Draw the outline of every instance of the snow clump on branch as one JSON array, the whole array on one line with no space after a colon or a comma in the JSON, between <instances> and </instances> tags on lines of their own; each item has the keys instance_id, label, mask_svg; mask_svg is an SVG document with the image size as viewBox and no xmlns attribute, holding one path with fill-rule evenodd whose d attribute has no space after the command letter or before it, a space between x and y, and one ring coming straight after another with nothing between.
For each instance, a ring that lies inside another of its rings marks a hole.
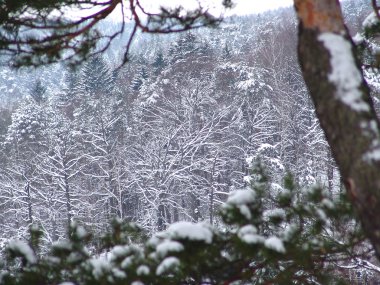
<instances>
[{"instance_id":1,"label":"snow clump on branch","mask_svg":"<svg viewBox=\"0 0 380 285\"><path fill-rule=\"evenodd\" d=\"M321 34L318 38L329 52L331 56L330 63L331 67L331 71L328 77L329 81L335 85L336 89L336 97L352 109L356 111L369 111L369 106L362 98L362 93L360 90L362 79L361 75L356 65L352 50L351 45L342 35L327 32Z\"/></svg>"}]
</instances>

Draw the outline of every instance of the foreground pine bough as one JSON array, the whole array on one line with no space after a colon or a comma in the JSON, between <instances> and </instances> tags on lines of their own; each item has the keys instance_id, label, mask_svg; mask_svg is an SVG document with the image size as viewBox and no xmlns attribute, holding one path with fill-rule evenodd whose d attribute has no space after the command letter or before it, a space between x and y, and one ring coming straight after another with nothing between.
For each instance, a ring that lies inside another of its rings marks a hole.
<instances>
[{"instance_id":1,"label":"foreground pine bough","mask_svg":"<svg viewBox=\"0 0 380 285\"><path fill-rule=\"evenodd\" d=\"M58 62L63 60L70 63L74 66L91 56L109 49L114 39L122 35L127 30L126 23L128 18L133 24L126 42L124 43L125 49L122 63L128 62L129 51L135 36L139 32L155 34L165 34L185 31L191 29L217 25L222 21L222 16L213 16L199 3L198 7L189 11L180 6L175 8L167 8L161 7L159 12L150 12L137 0L112 0L106 1L68 0L60 1L21 0L0 2L0 46L1 53L9 58L9 64L14 67L29 66L37 66ZM119 22L116 31L109 33L103 33L97 24L114 13L119 14ZM226 9L232 6L231 0L223 0L222 4Z\"/></svg>"},{"instance_id":2,"label":"foreground pine bough","mask_svg":"<svg viewBox=\"0 0 380 285\"><path fill-rule=\"evenodd\" d=\"M330 199L318 188L306 191L297 191L289 177L285 181L285 188L278 193L276 198L269 197L270 184L258 171L250 177L251 187L231 193L221 212L222 221L217 228L203 223L196 224L185 222L173 224L166 230L146 239L137 226L120 222L115 222L111 233L98 242L101 246L101 254L94 254L94 241L81 225L72 224L70 231L70 240L53 244L47 252L41 254L39 241L40 233L37 229L31 229L31 238L28 244L21 241L11 241L6 250L8 258L2 271L0 284L26 284L30 285L55 284L65 285L104 284L230 284L236 281L248 282L253 284L333 284L341 279L336 273L337 264L345 265L350 258L355 257L355 247L362 243L363 237L355 224L342 236L338 226L353 221L351 210L348 203L341 199Z\"/></svg>"}]
</instances>

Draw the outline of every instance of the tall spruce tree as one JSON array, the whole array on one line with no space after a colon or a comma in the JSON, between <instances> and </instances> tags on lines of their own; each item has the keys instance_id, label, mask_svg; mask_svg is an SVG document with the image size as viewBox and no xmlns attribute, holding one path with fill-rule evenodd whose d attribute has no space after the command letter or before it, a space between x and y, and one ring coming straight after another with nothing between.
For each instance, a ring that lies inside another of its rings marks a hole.
<instances>
[{"instance_id":1,"label":"tall spruce tree","mask_svg":"<svg viewBox=\"0 0 380 285\"><path fill-rule=\"evenodd\" d=\"M41 80L37 80L34 85L30 92L30 95L36 102L38 104L42 103L46 98L45 96L46 94L46 87L42 84Z\"/></svg>"},{"instance_id":2,"label":"tall spruce tree","mask_svg":"<svg viewBox=\"0 0 380 285\"><path fill-rule=\"evenodd\" d=\"M96 55L98 56L91 57L90 60L85 63L81 69L80 73L81 73L80 79L77 85L77 88L81 95L98 96L106 96L113 91L114 83L114 78L113 73L107 62L105 60L101 55Z\"/></svg>"},{"instance_id":3,"label":"tall spruce tree","mask_svg":"<svg viewBox=\"0 0 380 285\"><path fill-rule=\"evenodd\" d=\"M143 84L148 78L148 73L146 69L146 64L143 62L139 62L137 66L135 74L131 83L131 89L134 91L139 91Z\"/></svg>"},{"instance_id":4,"label":"tall spruce tree","mask_svg":"<svg viewBox=\"0 0 380 285\"><path fill-rule=\"evenodd\" d=\"M162 70L166 67L167 64L163 53L162 50L159 50L156 55L152 64L153 70L154 75L158 76Z\"/></svg>"}]
</instances>

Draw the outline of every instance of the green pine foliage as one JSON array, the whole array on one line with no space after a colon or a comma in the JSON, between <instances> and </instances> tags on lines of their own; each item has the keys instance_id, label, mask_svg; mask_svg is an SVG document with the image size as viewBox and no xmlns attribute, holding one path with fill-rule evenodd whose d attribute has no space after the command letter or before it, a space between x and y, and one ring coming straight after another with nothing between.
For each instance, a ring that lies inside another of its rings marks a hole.
<instances>
[{"instance_id":1,"label":"green pine foliage","mask_svg":"<svg viewBox=\"0 0 380 285\"><path fill-rule=\"evenodd\" d=\"M143 63L140 63L136 71L135 77L133 79L131 83L131 89L134 91L139 91L143 84L148 78L149 77L147 72L145 68Z\"/></svg>"},{"instance_id":2,"label":"green pine foliage","mask_svg":"<svg viewBox=\"0 0 380 285\"><path fill-rule=\"evenodd\" d=\"M232 57L231 49L230 48L226 42L222 51L222 56L221 56L223 60L230 60Z\"/></svg>"},{"instance_id":3,"label":"green pine foliage","mask_svg":"<svg viewBox=\"0 0 380 285\"><path fill-rule=\"evenodd\" d=\"M80 80L77 88L81 96L84 96L85 94L89 94L93 96L97 94L105 95L109 95L112 91L114 84L114 80L111 68L102 56L98 55L93 57L83 65L83 67L81 71L82 79Z\"/></svg>"},{"instance_id":4,"label":"green pine foliage","mask_svg":"<svg viewBox=\"0 0 380 285\"><path fill-rule=\"evenodd\" d=\"M31 96L35 101L38 104L42 103L46 98L45 99L46 88L42 83L40 80L37 80L34 86L31 90L30 94Z\"/></svg>"},{"instance_id":5,"label":"green pine foliage","mask_svg":"<svg viewBox=\"0 0 380 285\"><path fill-rule=\"evenodd\" d=\"M47 253L42 254L39 250L41 231L32 227L30 242L11 241L6 250L7 258L1 274L0 284L15 285L73 284L77 285L130 284L136 285L149 284L345 284L336 274L332 265L350 255L354 244L358 244L363 239L360 229L356 226L348 227L344 237L339 235L338 224L353 221L353 213L344 196L332 199L320 188L304 190L297 189L291 175L284 178L284 187L274 198L270 189L271 183L258 165L249 177L251 186L231 193L220 213L223 224L217 227L202 223L181 222L172 225L165 231L160 232L149 238L140 228L135 225L118 221L113 222L111 232L100 238L95 239L81 225L71 223L68 240L54 243ZM100 253L95 251L93 246L95 242L100 246Z\"/></svg>"},{"instance_id":6,"label":"green pine foliage","mask_svg":"<svg viewBox=\"0 0 380 285\"><path fill-rule=\"evenodd\" d=\"M154 75L158 76L161 72L167 65L167 63L165 59L164 55L162 51L158 51L157 55L156 55L152 64L153 71Z\"/></svg>"},{"instance_id":7,"label":"green pine foliage","mask_svg":"<svg viewBox=\"0 0 380 285\"><path fill-rule=\"evenodd\" d=\"M380 59L378 38L380 31L380 22L375 14L371 12L371 14L367 16L363 23L362 32L359 33L353 38L357 45L357 49L359 54L361 63L368 68L374 68L378 69L380 65Z\"/></svg>"}]
</instances>

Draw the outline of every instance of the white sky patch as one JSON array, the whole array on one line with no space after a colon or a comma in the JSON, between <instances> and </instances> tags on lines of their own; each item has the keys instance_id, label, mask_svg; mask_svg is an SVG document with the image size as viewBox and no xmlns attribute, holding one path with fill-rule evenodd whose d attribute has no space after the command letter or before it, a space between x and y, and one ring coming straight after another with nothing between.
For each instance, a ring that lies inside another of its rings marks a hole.
<instances>
[{"instance_id":1,"label":"white sky patch","mask_svg":"<svg viewBox=\"0 0 380 285\"><path fill-rule=\"evenodd\" d=\"M331 57L330 62L332 71L328 76L329 81L336 86L338 99L347 105L352 109L356 111L369 111L369 106L362 98L362 93L359 89L361 84L362 78L360 73L355 63L354 57L352 52L351 45L342 35L331 33L322 33L318 38L330 53Z\"/></svg>"},{"instance_id":2,"label":"white sky patch","mask_svg":"<svg viewBox=\"0 0 380 285\"><path fill-rule=\"evenodd\" d=\"M229 13L229 14L236 15L241 15L256 14L271 10L277 9L283 7L288 7L293 5L293 0L268 0L264 1L260 0L237 0L235 1L236 5Z\"/></svg>"},{"instance_id":3,"label":"white sky patch","mask_svg":"<svg viewBox=\"0 0 380 285\"><path fill-rule=\"evenodd\" d=\"M293 5L293 0L268 0L264 1L260 0L234 0L235 5L233 9L228 11L226 15L244 15L261 13L270 10L276 9L282 7L287 7ZM205 0L201 1L193 0L167 0L163 1L149 0L144 0L139 2L145 7L156 10L159 6L170 7L175 7L180 5L187 9L192 9L198 7L200 2L203 7L210 9L209 10L213 13L219 13L224 11L222 4L222 0Z\"/></svg>"},{"instance_id":4,"label":"white sky patch","mask_svg":"<svg viewBox=\"0 0 380 285\"><path fill-rule=\"evenodd\" d=\"M167 0L163 1L151 0L141 0L140 2L146 11L152 13L158 12L161 6L169 8L173 8L180 5L186 9L193 9L199 7L199 2L205 8L213 15L218 16L222 14L226 16L239 15L244 15L257 14L262 13L269 10L274 10L283 7L289 7L293 5L293 0L268 0L264 1L260 0L234 0L235 5L234 8L226 11L222 5L222 0ZM119 5L112 14L111 18L116 21L121 21L121 10Z\"/></svg>"}]
</instances>

